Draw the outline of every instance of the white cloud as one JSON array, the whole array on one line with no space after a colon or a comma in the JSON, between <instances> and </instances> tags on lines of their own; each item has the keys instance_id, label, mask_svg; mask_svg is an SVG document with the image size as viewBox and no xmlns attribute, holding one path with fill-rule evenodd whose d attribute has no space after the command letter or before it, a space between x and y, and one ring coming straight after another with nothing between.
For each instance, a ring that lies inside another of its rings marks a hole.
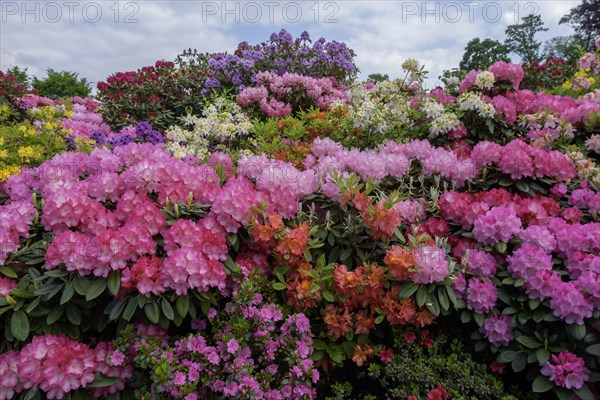
<instances>
[{"instance_id":1,"label":"white cloud","mask_svg":"<svg viewBox=\"0 0 600 400\"><path fill-rule=\"evenodd\" d=\"M76 71L95 83L118 71L133 70L161 59L172 59L184 49L195 48L202 52L232 51L242 39L252 43L267 40L271 32L285 28L296 35L306 29L314 39L323 36L330 40L346 41L356 52L358 64L363 76L376 72L399 76L401 63L407 58L414 58L425 64L430 73L430 83L435 81L441 70L457 66L467 42L474 37L491 37L503 41L505 28L530 12L540 12L550 31L539 35L543 41L557 35L571 34L570 28L557 23L576 3L572 1L505 2L501 1L373 1L369 0L349 1L245 1L224 3L220 1L128 1L112 2L86 1L79 3L71 14L62 1L53 2L61 7L62 17L51 24L48 19L56 19L48 2L30 1L27 6L33 13L23 14L22 2L2 0L0 30L0 68L16 65L26 67L35 75L42 75L47 67ZM97 22L92 23L98 6L102 12Z\"/></svg>"}]
</instances>

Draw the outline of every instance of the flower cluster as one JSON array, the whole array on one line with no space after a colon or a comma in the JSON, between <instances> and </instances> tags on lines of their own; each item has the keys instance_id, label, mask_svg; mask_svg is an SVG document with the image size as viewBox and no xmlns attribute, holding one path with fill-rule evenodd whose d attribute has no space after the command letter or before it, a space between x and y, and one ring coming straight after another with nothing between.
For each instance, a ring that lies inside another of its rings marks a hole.
<instances>
[{"instance_id":1,"label":"flower cluster","mask_svg":"<svg viewBox=\"0 0 600 400\"><path fill-rule=\"evenodd\" d=\"M324 38L320 38L310 45L311 41L308 32L304 32L297 38L293 38L291 34L283 29L279 32L271 34L269 41L255 45L251 45L246 42L241 42L233 54L217 53L210 55L207 64L211 71L210 78L206 80L202 93L206 94L218 88L234 88L236 93L241 92L244 88L253 85L253 75L260 71L271 71L279 75L283 75L287 73L298 74L314 78L333 77L340 81L346 81L355 75L357 69L353 62L354 52L344 43L333 41L327 42Z\"/></svg>"},{"instance_id":2,"label":"flower cluster","mask_svg":"<svg viewBox=\"0 0 600 400\"><path fill-rule=\"evenodd\" d=\"M573 353L567 352L562 352L557 355L552 355L552 362L549 361L543 364L541 371L542 374L549 377L557 386L572 389L580 389L588 378L590 372L585 366L584 360Z\"/></svg>"},{"instance_id":3,"label":"flower cluster","mask_svg":"<svg viewBox=\"0 0 600 400\"><path fill-rule=\"evenodd\" d=\"M295 111L312 107L317 107L324 111L334 102L346 99L345 87L339 85L333 77L321 78L315 78L293 73L286 73L281 75L271 72L259 72L253 78L256 86L244 88L237 97L237 103L243 107L257 107L269 117L285 117Z\"/></svg>"},{"instance_id":4,"label":"flower cluster","mask_svg":"<svg viewBox=\"0 0 600 400\"><path fill-rule=\"evenodd\" d=\"M95 373L100 373L107 377L116 379L116 383L97 389L90 389L94 395L99 396L117 392L125 387L125 382L133 376L133 366L130 361L124 360L116 364L112 360L117 352L113 344L101 342L94 348L61 335L46 334L42 336L36 336L31 342L19 351L11 351L0 354L0 399L6 400L14 398L15 393L19 393L24 389L42 390L48 399L62 399L66 394L88 386L96 379Z\"/></svg>"},{"instance_id":5,"label":"flower cluster","mask_svg":"<svg viewBox=\"0 0 600 400\"><path fill-rule=\"evenodd\" d=\"M189 156L193 156L202 159L208 156L212 146L216 144L225 144L230 146L240 138L247 135L252 125L249 118L242 112L240 107L235 103L222 97L215 99L203 109L201 118L190 114L183 119L183 126L172 126L165 132L168 143L167 147L174 157L182 159Z\"/></svg>"},{"instance_id":6,"label":"flower cluster","mask_svg":"<svg viewBox=\"0 0 600 400\"><path fill-rule=\"evenodd\" d=\"M234 302L228 303L220 314L213 309L209 312L207 320L197 320L192 323L201 332L178 340L172 347L157 350L151 356L151 364L154 370L152 392L148 395L167 395L171 398L199 399L211 394L216 394L227 398L280 400L287 399L313 399L317 395L313 384L319 380L319 373L311 359L313 348L309 319L301 313L291 315L286 318L275 304L266 302L262 295L244 286ZM140 350L145 351L142 343Z\"/></svg>"}]
</instances>

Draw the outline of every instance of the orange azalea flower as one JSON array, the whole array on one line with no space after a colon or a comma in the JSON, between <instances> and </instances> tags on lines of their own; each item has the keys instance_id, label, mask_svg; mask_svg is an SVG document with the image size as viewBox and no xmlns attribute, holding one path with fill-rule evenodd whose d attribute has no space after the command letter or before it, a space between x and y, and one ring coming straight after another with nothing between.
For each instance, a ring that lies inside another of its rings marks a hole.
<instances>
[{"instance_id":1,"label":"orange azalea flower","mask_svg":"<svg viewBox=\"0 0 600 400\"><path fill-rule=\"evenodd\" d=\"M283 228L283 222L281 216L278 214L273 214L268 217L269 223L272 228L276 231L278 231L282 226Z\"/></svg>"},{"instance_id":2,"label":"orange azalea flower","mask_svg":"<svg viewBox=\"0 0 600 400\"><path fill-rule=\"evenodd\" d=\"M416 256L410 251L406 250L400 246L394 244L387 253L384 259L384 264L388 267L389 271L394 278L400 281L410 279L410 268L416 266Z\"/></svg>"},{"instance_id":3,"label":"orange azalea flower","mask_svg":"<svg viewBox=\"0 0 600 400\"><path fill-rule=\"evenodd\" d=\"M367 359L368 357L372 357L374 353L373 348L370 346L366 344L361 345L357 344L354 348L354 353L352 359L358 366L362 366Z\"/></svg>"},{"instance_id":4,"label":"orange azalea flower","mask_svg":"<svg viewBox=\"0 0 600 400\"><path fill-rule=\"evenodd\" d=\"M368 334L373 329L375 324L373 317L364 310L360 310L354 314L355 324L355 334Z\"/></svg>"},{"instance_id":5,"label":"orange azalea flower","mask_svg":"<svg viewBox=\"0 0 600 400\"><path fill-rule=\"evenodd\" d=\"M431 324L435 319L436 317L432 314L425 308L422 308L422 309L416 312L414 316L414 319L413 323L418 327L424 327Z\"/></svg>"},{"instance_id":6,"label":"orange azalea flower","mask_svg":"<svg viewBox=\"0 0 600 400\"><path fill-rule=\"evenodd\" d=\"M358 192L354 194L352 201L353 204L356 209L361 212L366 212L369 204L369 200L364 192Z\"/></svg>"},{"instance_id":7,"label":"orange azalea flower","mask_svg":"<svg viewBox=\"0 0 600 400\"><path fill-rule=\"evenodd\" d=\"M351 315L346 307L343 308L337 307L330 303L326 307L324 311L325 312L324 321L327 325L328 329L328 335L333 336L337 339L343 336L347 333L352 329Z\"/></svg>"},{"instance_id":8,"label":"orange azalea flower","mask_svg":"<svg viewBox=\"0 0 600 400\"><path fill-rule=\"evenodd\" d=\"M309 229L307 223L302 223L301 225L289 231L285 237L278 243L276 250L278 253L285 256L286 255L300 256L308 249L309 233Z\"/></svg>"}]
</instances>

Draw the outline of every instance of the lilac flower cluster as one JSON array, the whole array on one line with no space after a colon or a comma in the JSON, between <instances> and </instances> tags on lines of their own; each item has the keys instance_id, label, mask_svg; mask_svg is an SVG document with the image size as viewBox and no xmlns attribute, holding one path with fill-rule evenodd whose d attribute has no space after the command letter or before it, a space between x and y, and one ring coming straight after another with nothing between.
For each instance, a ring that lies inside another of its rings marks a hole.
<instances>
[{"instance_id":1,"label":"lilac flower cluster","mask_svg":"<svg viewBox=\"0 0 600 400\"><path fill-rule=\"evenodd\" d=\"M294 39L291 34L282 29L279 33L273 33L268 41L255 45L250 45L246 42L241 42L233 54L216 53L212 55L208 61L208 65L212 71L212 75L206 80L202 95L207 94L216 88L234 88L238 93L251 84L253 75L259 71L265 71L280 75L288 73L304 75L312 78L333 77L343 82L354 76L357 70L353 61L354 53L346 44L334 41L327 42L323 37L311 44L311 40L308 32L303 32L299 38Z\"/></svg>"},{"instance_id":2,"label":"lilac flower cluster","mask_svg":"<svg viewBox=\"0 0 600 400\"><path fill-rule=\"evenodd\" d=\"M514 333L511 324L512 317L508 315L494 315L484 319L483 324L480 329L480 332L495 346L507 346L514 338Z\"/></svg>"},{"instance_id":3,"label":"lilac flower cluster","mask_svg":"<svg viewBox=\"0 0 600 400\"><path fill-rule=\"evenodd\" d=\"M202 332L179 340L172 347L156 352L152 357L154 383L151 395L167 395L171 398L193 400L214 394L228 398L276 400L291 399L313 399L317 395L313 385L320 377L311 358L313 347L309 321L304 314L293 314L285 319L281 310L274 303L266 303L260 293L252 293L244 286L235 302L227 303L223 312L219 313L214 309L209 310L208 320L195 320L192 325ZM207 332L210 325L212 333Z\"/></svg>"},{"instance_id":4,"label":"lilac flower cluster","mask_svg":"<svg viewBox=\"0 0 600 400\"><path fill-rule=\"evenodd\" d=\"M334 77L316 78L293 73L286 73L281 75L271 72L260 72L254 75L253 80L257 86L243 88L237 98L238 104L243 107L252 107L256 105L269 117L276 118L284 117L295 111L306 109L312 106L325 110L335 101L342 101L346 99L345 87L338 84Z\"/></svg>"}]
</instances>

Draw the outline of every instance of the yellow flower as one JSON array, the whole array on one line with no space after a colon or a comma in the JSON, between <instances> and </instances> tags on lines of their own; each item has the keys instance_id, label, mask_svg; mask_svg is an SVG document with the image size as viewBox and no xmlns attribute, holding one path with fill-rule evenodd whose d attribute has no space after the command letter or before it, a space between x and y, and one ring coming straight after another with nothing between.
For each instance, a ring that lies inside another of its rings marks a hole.
<instances>
[{"instance_id":1,"label":"yellow flower","mask_svg":"<svg viewBox=\"0 0 600 400\"><path fill-rule=\"evenodd\" d=\"M0 159L4 159L4 158L8 157L8 154L7 150L3 149L0 149Z\"/></svg>"},{"instance_id":2,"label":"yellow flower","mask_svg":"<svg viewBox=\"0 0 600 400\"><path fill-rule=\"evenodd\" d=\"M66 111L65 113L65 117L70 118L72 118L73 114L73 111Z\"/></svg>"},{"instance_id":3,"label":"yellow flower","mask_svg":"<svg viewBox=\"0 0 600 400\"><path fill-rule=\"evenodd\" d=\"M10 107L7 105L4 105L0 106L0 121L3 121L7 119L10 115Z\"/></svg>"},{"instance_id":4,"label":"yellow flower","mask_svg":"<svg viewBox=\"0 0 600 400\"><path fill-rule=\"evenodd\" d=\"M35 160L41 158L41 154L39 150L40 149L35 148L32 146L26 146L24 147L20 147L17 151L18 154L24 162L29 161Z\"/></svg>"},{"instance_id":5,"label":"yellow flower","mask_svg":"<svg viewBox=\"0 0 600 400\"><path fill-rule=\"evenodd\" d=\"M562 88L565 90L570 90L572 87L573 86L571 81L566 81L562 84Z\"/></svg>"},{"instance_id":6,"label":"yellow flower","mask_svg":"<svg viewBox=\"0 0 600 400\"><path fill-rule=\"evenodd\" d=\"M3 137L0 137L0 145L3 145L5 141Z\"/></svg>"},{"instance_id":7,"label":"yellow flower","mask_svg":"<svg viewBox=\"0 0 600 400\"><path fill-rule=\"evenodd\" d=\"M594 85L596 81L597 80L593 77L588 77L588 81L590 82L590 85Z\"/></svg>"},{"instance_id":8,"label":"yellow flower","mask_svg":"<svg viewBox=\"0 0 600 400\"><path fill-rule=\"evenodd\" d=\"M19 173L21 168L19 166L15 165L10 165L6 166L0 166L0 182L7 180L11 175L17 174Z\"/></svg>"}]
</instances>

